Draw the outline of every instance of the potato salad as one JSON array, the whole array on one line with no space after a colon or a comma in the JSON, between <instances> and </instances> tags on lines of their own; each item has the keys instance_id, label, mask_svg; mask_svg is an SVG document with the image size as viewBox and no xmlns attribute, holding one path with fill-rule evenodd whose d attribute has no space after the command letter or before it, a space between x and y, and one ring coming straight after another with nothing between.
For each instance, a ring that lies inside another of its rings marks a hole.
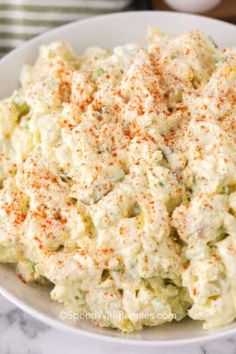
<instances>
[{"instance_id":1,"label":"potato salad","mask_svg":"<svg viewBox=\"0 0 236 354\"><path fill-rule=\"evenodd\" d=\"M0 102L0 262L13 265L20 280L29 284L36 282L44 286L51 286L51 298L62 304L66 310L76 314L89 314L98 326L116 328L124 332L139 330L145 326L156 326L166 322L179 321L186 317L202 321L204 328L209 329L231 323L236 315L236 48L219 49L211 38L197 30L178 36L166 35L156 28L149 28L147 36L147 44L129 44L109 50L91 46L78 57L66 42L57 42L40 48L38 58L34 65L25 65L20 76L20 87L9 97Z\"/></svg>"}]
</instances>

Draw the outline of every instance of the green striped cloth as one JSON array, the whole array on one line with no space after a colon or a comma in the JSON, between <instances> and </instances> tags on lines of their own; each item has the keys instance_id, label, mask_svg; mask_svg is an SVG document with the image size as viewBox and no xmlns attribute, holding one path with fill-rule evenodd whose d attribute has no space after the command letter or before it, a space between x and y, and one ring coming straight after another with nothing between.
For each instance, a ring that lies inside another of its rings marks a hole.
<instances>
[{"instance_id":1,"label":"green striped cloth","mask_svg":"<svg viewBox=\"0 0 236 354\"><path fill-rule=\"evenodd\" d=\"M62 25L66 23L94 15L122 11L130 4L131 0L0 0L0 56L2 56L11 50L33 37L56 26Z\"/></svg>"}]
</instances>

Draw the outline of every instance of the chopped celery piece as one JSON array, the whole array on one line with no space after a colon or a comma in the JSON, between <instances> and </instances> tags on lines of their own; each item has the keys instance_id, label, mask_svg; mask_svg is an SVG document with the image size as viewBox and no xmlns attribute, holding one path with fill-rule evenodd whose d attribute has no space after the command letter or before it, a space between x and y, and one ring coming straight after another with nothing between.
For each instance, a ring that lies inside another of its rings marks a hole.
<instances>
[{"instance_id":1,"label":"chopped celery piece","mask_svg":"<svg viewBox=\"0 0 236 354\"><path fill-rule=\"evenodd\" d=\"M28 113L30 109L29 106L25 100L19 92L15 92L12 99L12 102L18 113L18 118L20 118Z\"/></svg>"}]
</instances>

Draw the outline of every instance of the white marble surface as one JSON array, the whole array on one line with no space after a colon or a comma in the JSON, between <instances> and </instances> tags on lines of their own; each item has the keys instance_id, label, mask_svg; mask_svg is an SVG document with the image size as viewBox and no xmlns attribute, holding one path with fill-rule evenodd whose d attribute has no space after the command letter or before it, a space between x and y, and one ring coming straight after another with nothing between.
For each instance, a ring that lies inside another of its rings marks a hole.
<instances>
[{"instance_id":1,"label":"white marble surface","mask_svg":"<svg viewBox=\"0 0 236 354\"><path fill-rule=\"evenodd\" d=\"M167 354L223 354L223 353L232 354L236 354L236 337L231 337L218 341L211 342L194 346L187 346L175 348L152 348L144 349L144 348L110 344L105 342L90 339L83 337L76 336L53 329L34 319L20 310L0 296L0 354L79 354L107 354L147 354L152 354L156 353Z\"/></svg>"}]
</instances>

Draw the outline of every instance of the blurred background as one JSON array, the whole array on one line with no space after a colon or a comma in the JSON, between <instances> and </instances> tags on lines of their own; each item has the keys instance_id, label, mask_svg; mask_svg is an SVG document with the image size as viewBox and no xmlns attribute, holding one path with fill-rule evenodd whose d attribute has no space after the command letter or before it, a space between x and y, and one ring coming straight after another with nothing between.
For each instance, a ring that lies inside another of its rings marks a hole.
<instances>
[{"instance_id":1,"label":"blurred background","mask_svg":"<svg viewBox=\"0 0 236 354\"><path fill-rule=\"evenodd\" d=\"M236 24L236 0L147 0L141 1L139 0L134 2L135 9L150 9L166 11L180 11L185 12L196 13L215 18Z\"/></svg>"},{"instance_id":2,"label":"blurred background","mask_svg":"<svg viewBox=\"0 0 236 354\"><path fill-rule=\"evenodd\" d=\"M154 9L163 10L174 10L169 5L181 7L181 3L183 7L182 11L184 10L184 6L186 6L186 11L191 10L191 6L187 6L186 2L187 3L193 3L193 11L194 9L194 3L198 3L199 7L196 5L196 11L193 12L202 14L211 17L234 23L236 23L236 0L224 0L220 1L210 0L198 0L194 1L190 0L184 1L169 0L168 3L163 0L153 0L152 3ZM212 9L207 9L207 4L210 8L212 5Z\"/></svg>"}]
</instances>

